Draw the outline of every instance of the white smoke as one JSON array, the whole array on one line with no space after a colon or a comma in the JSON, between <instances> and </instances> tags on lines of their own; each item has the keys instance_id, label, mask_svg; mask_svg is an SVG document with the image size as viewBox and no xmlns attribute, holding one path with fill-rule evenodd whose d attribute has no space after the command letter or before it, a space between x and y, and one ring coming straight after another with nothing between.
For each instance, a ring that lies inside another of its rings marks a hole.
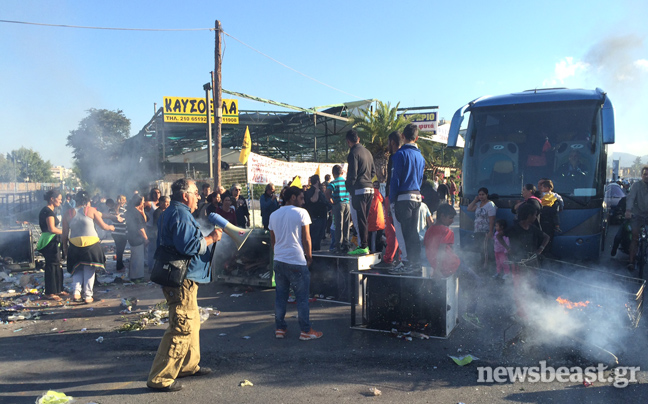
<instances>
[{"instance_id":1,"label":"white smoke","mask_svg":"<svg viewBox=\"0 0 648 404\"><path fill-rule=\"evenodd\" d=\"M537 269L531 281L521 286L524 308L527 324L532 331L531 342L539 345L556 346L571 338L572 342L582 341L592 346L581 347L587 349L593 346L616 352L626 343L630 343L626 339L633 327L632 315L637 313L637 302L633 300L640 287L640 282L601 270L579 270L575 272L562 268L551 268L547 270ZM586 307L569 308L556 301L559 296L575 303L586 303Z\"/></svg>"}]
</instances>

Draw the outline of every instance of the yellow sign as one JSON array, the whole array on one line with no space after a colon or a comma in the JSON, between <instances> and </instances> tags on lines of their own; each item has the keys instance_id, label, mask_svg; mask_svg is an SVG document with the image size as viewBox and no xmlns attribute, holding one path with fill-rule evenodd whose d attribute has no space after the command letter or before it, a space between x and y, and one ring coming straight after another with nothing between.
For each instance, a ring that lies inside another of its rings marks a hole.
<instances>
[{"instance_id":1,"label":"yellow sign","mask_svg":"<svg viewBox=\"0 0 648 404\"><path fill-rule=\"evenodd\" d=\"M164 122L179 123L206 123L206 100L202 98L176 97L164 97ZM221 108L222 114L222 124L239 124L238 111L238 100L234 99L223 99ZM210 100L210 107L212 124L215 121L213 105L213 100Z\"/></svg>"}]
</instances>

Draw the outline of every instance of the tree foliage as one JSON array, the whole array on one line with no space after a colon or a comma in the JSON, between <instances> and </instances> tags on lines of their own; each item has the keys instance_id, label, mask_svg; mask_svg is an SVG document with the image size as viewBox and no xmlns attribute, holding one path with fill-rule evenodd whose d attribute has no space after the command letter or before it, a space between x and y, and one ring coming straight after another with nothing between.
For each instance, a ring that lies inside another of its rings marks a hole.
<instances>
[{"instance_id":1,"label":"tree foliage","mask_svg":"<svg viewBox=\"0 0 648 404\"><path fill-rule=\"evenodd\" d=\"M87 111L88 115L80 121L78 128L71 131L67 139L67 146L72 147L75 163L78 168L79 179L85 184L107 191L114 189L116 184L121 180L118 168L119 161L124 141L129 137L131 123L121 110L112 111L104 109L92 109Z\"/></svg>"},{"instance_id":2,"label":"tree foliage","mask_svg":"<svg viewBox=\"0 0 648 404\"><path fill-rule=\"evenodd\" d=\"M0 154L0 182L9 182L13 181L13 170L11 162L6 158L4 154Z\"/></svg>"},{"instance_id":3,"label":"tree foliage","mask_svg":"<svg viewBox=\"0 0 648 404\"><path fill-rule=\"evenodd\" d=\"M388 137L391 132L396 131L402 132L403 129L416 118L416 114L405 119L404 113L399 114L398 109L400 102L393 109L390 103L385 103L377 101L375 110L361 110L360 115L351 117L351 123L358 131L363 145L372 153L376 167L377 176L380 181L384 181L386 176L386 169L389 155L388 144ZM433 152L430 143L418 141L418 145L427 163L429 163Z\"/></svg>"},{"instance_id":4,"label":"tree foliage","mask_svg":"<svg viewBox=\"0 0 648 404\"><path fill-rule=\"evenodd\" d=\"M641 157L636 157L632 164L630 168L634 176L639 177L641 176L641 170L644 165L642 163Z\"/></svg>"},{"instance_id":5,"label":"tree foliage","mask_svg":"<svg viewBox=\"0 0 648 404\"><path fill-rule=\"evenodd\" d=\"M47 183L55 181L51 172L52 164L48 161L44 161L39 153L25 147L9 152L5 158L4 154L0 160L0 181L5 182L13 182L15 180L19 182L40 182Z\"/></svg>"}]
</instances>

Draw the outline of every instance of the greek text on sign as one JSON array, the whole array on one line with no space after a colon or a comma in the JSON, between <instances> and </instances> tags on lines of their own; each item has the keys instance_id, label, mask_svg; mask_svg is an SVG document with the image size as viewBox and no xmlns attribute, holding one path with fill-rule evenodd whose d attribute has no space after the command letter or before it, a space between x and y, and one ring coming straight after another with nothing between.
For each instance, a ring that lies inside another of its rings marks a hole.
<instances>
[{"instance_id":1,"label":"greek text on sign","mask_svg":"<svg viewBox=\"0 0 648 404\"><path fill-rule=\"evenodd\" d=\"M416 125L421 132L429 132L433 134L431 135L436 135L438 127L437 116L437 112L430 112L426 113L420 113L402 114L406 118L414 117L414 121L412 123Z\"/></svg>"},{"instance_id":2,"label":"greek text on sign","mask_svg":"<svg viewBox=\"0 0 648 404\"><path fill-rule=\"evenodd\" d=\"M206 123L206 100L202 98L176 97L164 97L164 121L175 123ZM234 99L223 99L221 108L222 114L222 124L239 124L238 111L238 100ZM214 123L213 100L210 100L211 122Z\"/></svg>"},{"instance_id":3,"label":"greek text on sign","mask_svg":"<svg viewBox=\"0 0 648 404\"><path fill-rule=\"evenodd\" d=\"M427 113L411 113L403 114L404 119L405 118L409 118L413 116L415 117L415 121L418 122L426 121L427 122L437 121L437 112L429 112Z\"/></svg>"}]
</instances>

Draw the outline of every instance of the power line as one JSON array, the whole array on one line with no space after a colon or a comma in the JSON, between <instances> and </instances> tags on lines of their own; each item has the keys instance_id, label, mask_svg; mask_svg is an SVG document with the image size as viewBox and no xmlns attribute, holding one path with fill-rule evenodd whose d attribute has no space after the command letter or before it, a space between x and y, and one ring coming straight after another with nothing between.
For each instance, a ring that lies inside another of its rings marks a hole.
<instances>
[{"instance_id":1,"label":"power line","mask_svg":"<svg viewBox=\"0 0 648 404\"><path fill-rule=\"evenodd\" d=\"M295 72L309 79L334 90L353 97L359 100L363 100L364 98L357 96L336 88L303 73L283 63L260 51L247 44L235 37L229 34L224 31L221 31L226 35L254 51L273 61L278 64Z\"/></svg>"},{"instance_id":2,"label":"power line","mask_svg":"<svg viewBox=\"0 0 648 404\"><path fill-rule=\"evenodd\" d=\"M178 29L166 29L144 28L126 28L106 27L84 26L69 25L40 23L8 20L0 20L0 23L9 23L30 25L54 27L65 28L90 29L101 30L134 31L214 31L216 28L200 28ZM230 37L245 46L280 65L304 77L317 83L339 92L350 96L360 100L365 99L363 98L334 87L330 85L305 74L283 63L260 51L224 31L220 31L224 34Z\"/></svg>"},{"instance_id":3,"label":"power line","mask_svg":"<svg viewBox=\"0 0 648 404\"><path fill-rule=\"evenodd\" d=\"M83 26L68 25L39 23L19 21L5 20L0 20L1 23L10 23L30 25L45 26L53 27L70 28L86 29L107 30L135 31L203 31L207 30L212 31L216 28L201 28L179 29L165 29L143 28L125 28L105 27Z\"/></svg>"}]
</instances>

